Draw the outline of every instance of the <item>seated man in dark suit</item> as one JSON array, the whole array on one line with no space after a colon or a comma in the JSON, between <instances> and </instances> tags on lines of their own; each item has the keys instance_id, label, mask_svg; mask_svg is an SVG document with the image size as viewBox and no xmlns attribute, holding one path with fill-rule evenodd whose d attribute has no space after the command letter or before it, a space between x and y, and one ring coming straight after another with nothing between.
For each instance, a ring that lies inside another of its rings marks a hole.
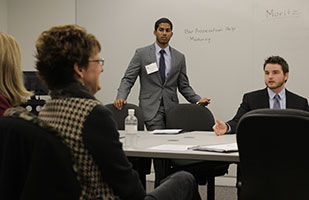
<instances>
[{"instance_id":1,"label":"seated man in dark suit","mask_svg":"<svg viewBox=\"0 0 309 200\"><path fill-rule=\"evenodd\" d=\"M244 94L242 102L239 107L237 112L233 119L225 123L219 120L216 120L216 124L212 127L217 136L236 132L237 125L241 117L246 113L252 110L264 108L277 109L284 109L288 108L309 111L308 102L306 98L300 96L293 93L289 91L285 88L285 84L288 78L289 72L289 68L288 64L284 59L279 56L271 56L265 60L263 69L265 73L265 83L267 87L263 89L251 92ZM238 189L241 185L239 165L238 167L237 172L237 185Z\"/></svg>"},{"instance_id":2,"label":"seated man in dark suit","mask_svg":"<svg viewBox=\"0 0 309 200\"><path fill-rule=\"evenodd\" d=\"M300 96L293 93L289 91L285 88L285 84L288 78L289 72L289 68L288 64L282 57L278 56L271 56L265 60L264 67L266 88L244 94L242 102L239 107L237 112L233 119L225 123L219 120L216 120L216 124L212 127L216 135L222 135L228 133L235 133L236 131L237 124L241 117L246 113L252 110L263 108L279 109L283 109L288 108L309 111L308 102L306 98Z\"/></svg>"}]
</instances>

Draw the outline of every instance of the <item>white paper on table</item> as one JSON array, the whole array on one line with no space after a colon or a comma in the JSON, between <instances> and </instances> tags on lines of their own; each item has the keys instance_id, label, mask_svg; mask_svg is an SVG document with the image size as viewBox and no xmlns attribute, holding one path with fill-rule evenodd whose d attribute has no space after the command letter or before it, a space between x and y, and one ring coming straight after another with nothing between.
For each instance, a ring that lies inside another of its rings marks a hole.
<instances>
[{"instance_id":1,"label":"white paper on table","mask_svg":"<svg viewBox=\"0 0 309 200\"><path fill-rule=\"evenodd\" d=\"M191 149L201 151L206 151L219 152L223 153L236 152L238 151L238 148L237 143L229 143L227 144L210 145L199 145L191 147Z\"/></svg>"},{"instance_id":2,"label":"white paper on table","mask_svg":"<svg viewBox=\"0 0 309 200\"><path fill-rule=\"evenodd\" d=\"M196 145L184 145L168 144L164 144L162 145L151 147L148 149L159 150L165 150L180 151L184 151L189 149L193 147L194 146Z\"/></svg>"},{"instance_id":3,"label":"white paper on table","mask_svg":"<svg viewBox=\"0 0 309 200\"><path fill-rule=\"evenodd\" d=\"M156 129L158 130L150 131L150 133L155 134L177 134L181 132L183 130L181 129Z\"/></svg>"}]
</instances>

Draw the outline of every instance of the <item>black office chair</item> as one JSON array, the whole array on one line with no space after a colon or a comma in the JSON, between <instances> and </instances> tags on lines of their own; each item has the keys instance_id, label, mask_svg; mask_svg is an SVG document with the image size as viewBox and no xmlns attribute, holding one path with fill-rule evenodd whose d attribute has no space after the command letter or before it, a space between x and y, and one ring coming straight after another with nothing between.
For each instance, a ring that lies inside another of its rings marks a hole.
<instances>
[{"instance_id":1,"label":"black office chair","mask_svg":"<svg viewBox=\"0 0 309 200\"><path fill-rule=\"evenodd\" d=\"M237 129L237 141L239 150L241 179L240 200L255 200L259 199L268 200L287 200L294 199L301 200L308 199L308 193L309 167L308 160L309 150L308 146L309 120L309 112L299 110L287 109L258 109L246 113L240 120Z\"/></svg>"},{"instance_id":2,"label":"black office chair","mask_svg":"<svg viewBox=\"0 0 309 200\"><path fill-rule=\"evenodd\" d=\"M167 128L179 128L185 131L213 131L212 127L215 123L214 118L210 110L206 107L201 106L196 104L179 104L168 111L166 116ZM222 176L228 172L229 163L226 162L212 161L182 160L180 159L171 159L171 172L179 171L180 170L184 170L192 173L196 179L199 185L205 185L207 182L207 197L209 200L215 198L215 176Z\"/></svg>"},{"instance_id":3,"label":"black office chair","mask_svg":"<svg viewBox=\"0 0 309 200\"><path fill-rule=\"evenodd\" d=\"M45 100L40 98L40 96L47 95L48 95L48 89L44 84L40 78L37 73L37 71L23 71L24 82L25 88L29 91L33 91L34 95L30 97L32 98L26 101L28 102L26 102L21 104L22 107L24 107L30 112L36 115L40 112L41 108L45 105L46 101Z\"/></svg>"},{"instance_id":4,"label":"black office chair","mask_svg":"<svg viewBox=\"0 0 309 200\"><path fill-rule=\"evenodd\" d=\"M128 103L124 104L123 108L119 111L112 103L110 104L106 104L105 106L112 112L113 116L117 123L118 129L119 130L125 130L124 121L128 114L128 109L134 109L135 111L135 116L137 117L138 121L138 130L140 131L144 131L144 117L141 108L136 105ZM128 157L128 158L133 165L133 168L139 173L140 179L145 189L146 189L146 174L150 174L151 168L151 159L147 158L135 157Z\"/></svg>"},{"instance_id":5,"label":"black office chair","mask_svg":"<svg viewBox=\"0 0 309 200\"><path fill-rule=\"evenodd\" d=\"M13 199L26 200L31 199L35 200L44 199L61 199L65 200L70 199L79 199L81 191L80 184L73 169L70 150L53 134L43 129L29 121L20 118L8 117L0 117L0 199Z\"/></svg>"}]
</instances>

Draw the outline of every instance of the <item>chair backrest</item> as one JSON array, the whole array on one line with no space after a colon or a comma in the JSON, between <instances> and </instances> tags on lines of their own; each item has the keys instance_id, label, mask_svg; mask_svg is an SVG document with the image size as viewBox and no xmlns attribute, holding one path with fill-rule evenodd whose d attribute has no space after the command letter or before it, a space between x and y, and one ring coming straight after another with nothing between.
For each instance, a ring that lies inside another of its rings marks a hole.
<instances>
[{"instance_id":1,"label":"chair backrest","mask_svg":"<svg viewBox=\"0 0 309 200\"><path fill-rule=\"evenodd\" d=\"M111 103L112 104L106 104L105 106L112 112L113 116L116 121L118 126L118 130L125 130L124 123L125 119L128 115L128 109L134 109L135 111L135 116L137 117L138 121L138 130L143 131L144 129L144 118L143 113L141 108L136 105L128 103L123 105L123 109L119 110Z\"/></svg>"},{"instance_id":2,"label":"chair backrest","mask_svg":"<svg viewBox=\"0 0 309 200\"><path fill-rule=\"evenodd\" d=\"M287 109L278 110L276 109L258 109L246 113L240 120L237 129L237 141L239 150L240 162L241 182L240 199L246 200L262 199L282 200L289 199L308 199L308 193L309 167L308 160L309 151L307 138L309 131L309 112L299 110Z\"/></svg>"},{"instance_id":3,"label":"chair backrest","mask_svg":"<svg viewBox=\"0 0 309 200\"><path fill-rule=\"evenodd\" d=\"M76 174L73 170L73 166L69 149L53 134L38 126L29 121L20 118L8 117L0 117L0 199L69 199L78 199L80 195L80 184L77 179Z\"/></svg>"},{"instance_id":4,"label":"chair backrest","mask_svg":"<svg viewBox=\"0 0 309 200\"><path fill-rule=\"evenodd\" d=\"M178 104L170 109L167 113L166 116L166 127L169 128L178 128L182 129L186 131L212 131L212 127L215 123L213 115L211 111L206 107L201 106L196 104Z\"/></svg>"}]
</instances>

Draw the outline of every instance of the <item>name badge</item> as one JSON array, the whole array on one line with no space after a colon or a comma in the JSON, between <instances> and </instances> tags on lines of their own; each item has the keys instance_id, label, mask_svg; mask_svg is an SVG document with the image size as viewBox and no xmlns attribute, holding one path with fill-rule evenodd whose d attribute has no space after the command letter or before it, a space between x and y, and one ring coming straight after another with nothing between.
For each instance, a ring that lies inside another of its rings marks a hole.
<instances>
[{"instance_id":1,"label":"name badge","mask_svg":"<svg viewBox=\"0 0 309 200\"><path fill-rule=\"evenodd\" d=\"M150 74L158 71L158 68L156 63L155 62L148 65L145 66L147 73L148 74Z\"/></svg>"}]
</instances>

